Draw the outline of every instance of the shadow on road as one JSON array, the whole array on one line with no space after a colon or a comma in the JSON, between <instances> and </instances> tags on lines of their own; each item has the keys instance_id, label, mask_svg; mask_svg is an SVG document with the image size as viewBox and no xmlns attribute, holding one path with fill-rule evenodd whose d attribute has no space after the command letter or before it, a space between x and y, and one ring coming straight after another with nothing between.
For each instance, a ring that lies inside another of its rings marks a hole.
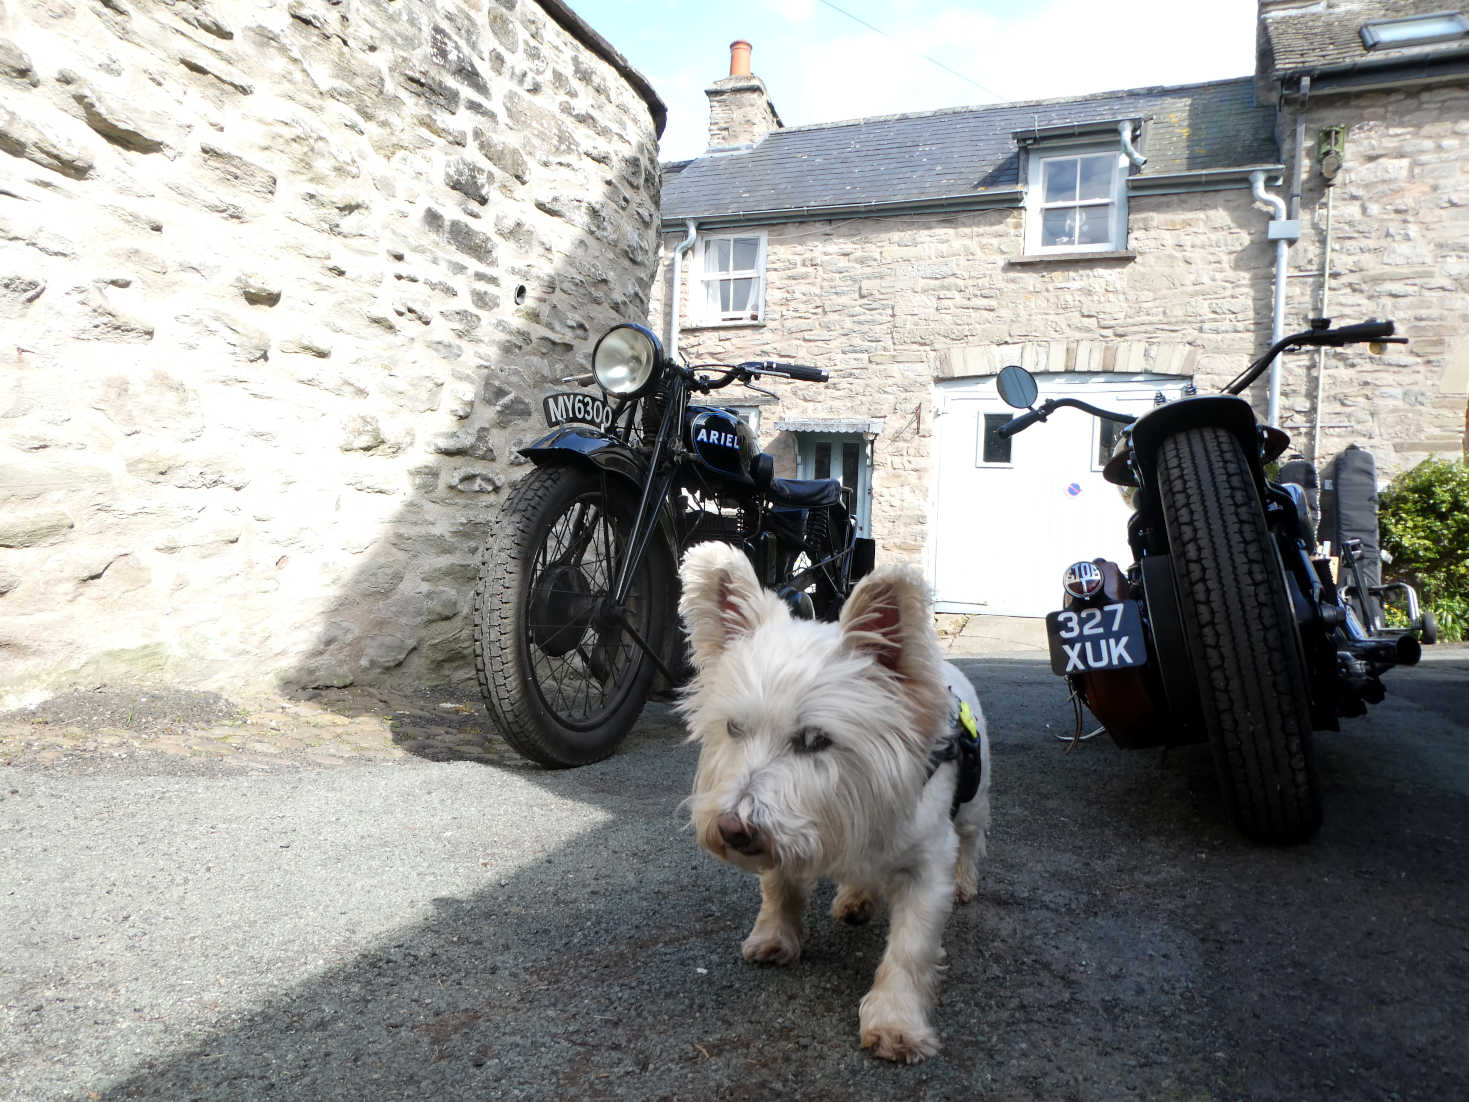
<instances>
[{"instance_id":1,"label":"shadow on road","mask_svg":"<svg viewBox=\"0 0 1469 1102\"><path fill-rule=\"evenodd\" d=\"M667 708L654 708L613 760L574 771L548 772L503 759L471 766L533 784L550 816L568 800L588 810L589 829L463 898L435 899L432 918L308 981L178 1056L146 1062L100 1097L342 1099L401 1097L833 1099L870 1098L1444 1098L1469 1096L1469 1052L1455 1011L1469 994L1469 889L1462 846L1469 779L1462 724L1413 703L1443 693L1446 670L1405 671L1400 730L1371 719L1321 742L1328 825L1316 844L1282 851L1250 848L1224 825L1206 754L1121 753L1097 738L1068 756L1055 734L1071 724L1064 691L1039 660L962 662L981 692L994 736L996 824L979 900L953 916L938 1015L945 1051L917 1069L881 1066L856 1048L856 1008L882 948L883 926L849 930L824 916L829 890L813 901L805 956L789 970L745 966L736 949L757 909L755 881L698 853L676 806L689 787L695 756ZM404 721L402 737L434 746L434 730ZM458 746L457 718L437 742Z\"/></svg>"}]
</instances>

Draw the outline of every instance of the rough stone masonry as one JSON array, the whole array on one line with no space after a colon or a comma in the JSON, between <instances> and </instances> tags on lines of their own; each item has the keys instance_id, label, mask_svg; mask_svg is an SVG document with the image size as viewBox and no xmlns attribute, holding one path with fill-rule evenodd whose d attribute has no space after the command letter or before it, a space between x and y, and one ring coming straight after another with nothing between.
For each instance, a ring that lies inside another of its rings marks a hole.
<instances>
[{"instance_id":1,"label":"rough stone masonry","mask_svg":"<svg viewBox=\"0 0 1469 1102\"><path fill-rule=\"evenodd\" d=\"M660 191L654 106L561 5L523 0L263 0L246 6L197 0L0 0L0 706L72 685L163 677L202 687L444 682L472 677L466 612L481 535L516 464L515 446L537 431L536 399L575 369L606 325L646 315Z\"/></svg>"}]
</instances>

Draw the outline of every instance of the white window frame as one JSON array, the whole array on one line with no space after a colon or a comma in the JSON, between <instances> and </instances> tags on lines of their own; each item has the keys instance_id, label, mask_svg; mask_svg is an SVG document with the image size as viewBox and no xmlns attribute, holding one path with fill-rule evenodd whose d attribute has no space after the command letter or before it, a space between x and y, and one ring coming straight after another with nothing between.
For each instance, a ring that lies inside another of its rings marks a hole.
<instances>
[{"instance_id":1,"label":"white window frame","mask_svg":"<svg viewBox=\"0 0 1469 1102\"><path fill-rule=\"evenodd\" d=\"M1086 145L1031 147L1028 157L1028 173L1025 253L1032 255L1075 254L1126 250L1127 232L1126 182L1129 171L1129 160L1116 143L1094 144ZM1107 155L1113 159L1112 186L1107 197L1091 200L1059 201L1047 202L1044 193L1045 167L1049 162ZM1107 240L1098 243L1046 245L1041 244L1043 218L1046 210L1065 209L1108 208L1109 216Z\"/></svg>"},{"instance_id":2,"label":"white window frame","mask_svg":"<svg viewBox=\"0 0 1469 1102\"><path fill-rule=\"evenodd\" d=\"M749 229L700 236L696 244L693 263L689 275L689 305L688 316L693 324L704 326L756 324L765 321L765 299L767 236L764 230ZM730 242L732 258L735 239L753 239L758 243L755 267L747 269L734 269L710 274L706 272L706 257L709 249L717 242ZM753 278L752 301L753 309L725 313L710 307L710 286L727 280Z\"/></svg>"}]
</instances>

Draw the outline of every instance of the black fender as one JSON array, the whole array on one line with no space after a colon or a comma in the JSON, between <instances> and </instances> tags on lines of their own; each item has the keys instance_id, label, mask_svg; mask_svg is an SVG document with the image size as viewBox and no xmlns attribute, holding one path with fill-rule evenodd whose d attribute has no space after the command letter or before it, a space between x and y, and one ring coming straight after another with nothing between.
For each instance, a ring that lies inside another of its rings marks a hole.
<instances>
[{"instance_id":1,"label":"black fender","mask_svg":"<svg viewBox=\"0 0 1469 1102\"><path fill-rule=\"evenodd\" d=\"M647 462L617 437L588 425L571 424L559 427L517 451L538 467L577 466L596 472L604 472L623 482L635 496L640 496L650 474ZM675 565L679 560L679 550L670 502L666 499L658 504L659 527Z\"/></svg>"},{"instance_id":2,"label":"black fender","mask_svg":"<svg viewBox=\"0 0 1469 1102\"><path fill-rule=\"evenodd\" d=\"M1264 472L1260 427L1253 409L1245 399L1231 395L1200 395L1180 399L1155 408L1134 421L1130 431L1134 463L1145 483L1153 483L1158 454L1165 439L1179 432L1202 426L1223 427L1237 437L1260 492L1264 491Z\"/></svg>"}]
</instances>

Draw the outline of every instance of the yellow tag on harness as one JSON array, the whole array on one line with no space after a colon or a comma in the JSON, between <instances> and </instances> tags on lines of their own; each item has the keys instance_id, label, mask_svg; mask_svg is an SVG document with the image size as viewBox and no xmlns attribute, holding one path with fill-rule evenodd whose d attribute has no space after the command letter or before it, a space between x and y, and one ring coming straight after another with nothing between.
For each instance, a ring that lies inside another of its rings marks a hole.
<instances>
[{"instance_id":1,"label":"yellow tag on harness","mask_svg":"<svg viewBox=\"0 0 1469 1102\"><path fill-rule=\"evenodd\" d=\"M971 740L978 740L978 728L976 719L967 701L959 700L959 714L958 718L960 724Z\"/></svg>"}]
</instances>

